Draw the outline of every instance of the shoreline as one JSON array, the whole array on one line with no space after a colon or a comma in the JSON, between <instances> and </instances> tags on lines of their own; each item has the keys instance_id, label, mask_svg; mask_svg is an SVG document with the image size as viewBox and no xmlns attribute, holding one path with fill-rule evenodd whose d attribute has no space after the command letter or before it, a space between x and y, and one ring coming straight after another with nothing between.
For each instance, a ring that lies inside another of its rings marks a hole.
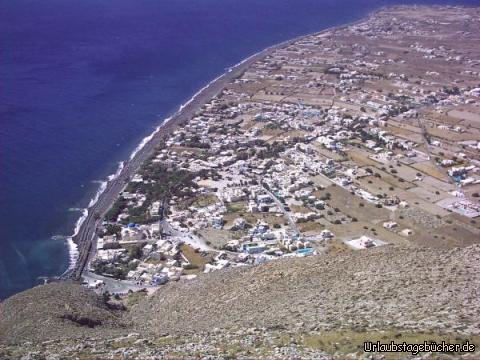
<instances>
[{"instance_id":1,"label":"shoreline","mask_svg":"<svg viewBox=\"0 0 480 360\"><path fill-rule=\"evenodd\" d=\"M108 176L106 180L101 183L99 188L91 200L87 208L83 210L83 215L77 220L73 235L67 237L67 243L70 262L68 268L57 278L63 280L70 279L79 280L93 252L96 232L99 222L114 203L118 196L130 179L138 170L145 161L149 158L160 141L164 139L182 123L189 120L202 106L216 96L233 80L238 77L254 63L275 51L307 37L314 36L355 25L364 21L383 9L392 6L383 6L368 13L357 20L293 38L273 45L253 54L230 67L222 74L211 81L194 94L190 99L180 106L174 114L166 118L155 129L152 133L142 139L132 152L127 160L121 161L115 173Z\"/></svg>"}]
</instances>

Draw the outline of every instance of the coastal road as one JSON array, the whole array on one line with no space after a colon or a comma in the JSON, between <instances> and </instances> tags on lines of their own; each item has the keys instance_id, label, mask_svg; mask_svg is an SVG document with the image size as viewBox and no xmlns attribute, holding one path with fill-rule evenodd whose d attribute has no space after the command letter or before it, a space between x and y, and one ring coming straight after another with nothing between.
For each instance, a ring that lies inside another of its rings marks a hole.
<instances>
[{"instance_id":1,"label":"coastal road","mask_svg":"<svg viewBox=\"0 0 480 360\"><path fill-rule=\"evenodd\" d=\"M249 67L255 62L270 54L276 50L289 45L301 39L313 35L309 34L292 39L267 48L249 57L231 68L225 73L207 85L175 113L167 123L162 124L161 128L151 138L132 158L125 162L124 167L118 177L108 182L105 190L99 197L97 202L88 209L88 214L77 235L73 237L73 241L78 245L79 257L73 269L67 271L59 278L79 280L88 262L93 256L95 252L96 233L100 220L109 209L125 186L142 164L153 154L155 149L176 127L180 126L194 116L200 108L223 90L225 86L241 75ZM332 30L327 29L315 34L324 33Z\"/></svg>"},{"instance_id":2,"label":"coastal road","mask_svg":"<svg viewBox=\"0 0 480 360\"><path fill-rule=\"evenodd\" d=\"M107 291L112 294L126 294L130 291L136 292L141 290L146 289L149 293L155 291L159 286L137 284L136 282L124 280L119 280L103 276L89 272L83 272L82 279L90 284L94 283L98 280L103 281L104 285L102 288L102 291Z\"/></svg>"},{"instance_id":3,"label":"coastal road","mask_svg":"<svg viewBox=\"0 0 480 360\"><path fill-rule=\"evenodd\" d=\"M119 194L144 162L152 155L155 149L168 134L195 115L196 111L203 105L222 91L228 83L239 76L253 63L258 60L263 58L276 49L287 45L298 39L294 39L266 49L248 58L230 69L224 74L204 88L189 102L178 111L167 123L163 124L159 130L154 135L132 158L125 162L124 167L118 177L108 182L105 190L99 197L97 202L88 209L88 214L77 235L73 237L73 241L78 245L79 255L74 268L64 273L60 278L79 280L90 258L94 255L95 249L94 242L99 219L103 217L117 198Z\"/></svg>"}]
</instances>

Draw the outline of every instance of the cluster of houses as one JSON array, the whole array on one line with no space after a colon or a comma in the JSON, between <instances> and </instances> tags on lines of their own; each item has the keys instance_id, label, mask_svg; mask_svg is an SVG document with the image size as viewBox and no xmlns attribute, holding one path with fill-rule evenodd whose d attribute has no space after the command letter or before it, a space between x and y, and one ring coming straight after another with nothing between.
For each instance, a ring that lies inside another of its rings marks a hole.
<instances>
[{"instance_id":1,"label":"cluster of houses","mask_svg":"<svg viewBox=\"0 0 480 360\"><path fill-rule=\"evenodd\" d=\"M99 237L97 241L97 249L95 257L90 264L91 269L99 274L133 282L134 284L160 285L172 280L179 280L184 275L184 269L189 267L189 261L183 257L179 245L182 243L160 238L154 233L147 237L151 230L151 226L130 224L121 229L121 235L112 235Z\"/></svg>"},{"instance_id":2,"label":"cluster of houses","mask_svg":"<svg viewBox=\"0 0 480 360\"><path fill-rule=\"evenodd\" d=\"M380 177L377 170L383 167L392 176L405 180L387 165L400 164L415 175L408 179L414 186L421 186L430 175L413 167L417 163L431 162L444 170L460 189L479 184L478 139L470 141L462 152L455 151L457 144L427 133L430 128L464 134L465 126L439 124L416 109L427 104L440 116L448 107L472 104L480 95L480 91L467 87L434 89L439 73L429 69L422 78L413 81L401 70L405 61L399 55L389 56L386 50L370 49L366 43L349 42L337 43L332 39L338 32L373 39L398 40L401 35L418 36L425 31L417 28L413 19L411 26L374 19L340 30L306 37L256 62L212 100L204 105L191 120L173 132L151 160L173 170L192 173L192 185L184 189L194 201L175 195L167 199L149 198L147 193L124 191L121 195L129 208L140 208L148 202L146 223L129 225L129 212L124 210L106 225L119 224L122 230L98 238L95 263L120 264L125 270L121 275L128 280L156 284L190 275L191 264L181 251L181 245L186 243L200 251L213 253L200 271L208 272L227 267L259 263L287 256L305 256L315 254L335 235L328 227L348 224L356 220L330 205L328 197L319 196L320 191L333 184L347 190L350 194L375 205L393 210L414 205L395 194L376 194L362 185L362 179ZM470 59L456 55L454 50L440 46L433 48L415 42L407 47L408 53L421 54L424 59L444 59L449 62L472 64ZM478 204L462 197L447 207L471 213L478 210ZM384 244L380 241L362 235L350 244L355 248L367 248ZM415 233L409 228L399 229L394 221L383 222L384 229L409 237ZM306 237L300 229L301 224L322 221L322 229ZM354 154L373 162L374 166L355 162ZM211 239L221 235L228 238L217 247ZM396 92L375 89L377 81ZM135 183L147 182L138 173L131 181ZM132 259L131 246L141 246ZM399 71L392 71L392 65L399 65Z\"/></svg>"}]
</instances>

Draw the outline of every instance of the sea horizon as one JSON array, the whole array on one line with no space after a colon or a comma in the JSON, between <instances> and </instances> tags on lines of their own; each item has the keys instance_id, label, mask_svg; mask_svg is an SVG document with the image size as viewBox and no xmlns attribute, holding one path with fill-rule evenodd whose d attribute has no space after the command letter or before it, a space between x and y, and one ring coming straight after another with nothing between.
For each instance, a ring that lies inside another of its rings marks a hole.
<instances>
[{"instance_id":1,"label":"sea horizon","mask_svg":"<svg viewBox=\"0 0 480 360\"><path fill-rule=\"evenodd\" d=\"M53 26L70 28L66 20L50 15L51 7L60 6L66 12L69 6L59 1L47 1L44 5L26 1L2 6L11 17L1 28L7 37L0 75L6 91L0 96L2 117L0 152L0 198L2 202L2 228L0 260L0 300L40 283L42 278L59 275L67 269L75 255L67 241L80 225L81 217L105 185L146 138L204 86L244 59L274 44L358 20L382 6L408 3L429 4L474 4L474 1L365 1L353 2L348 12L331 1L316 2L304 0L303 15L307 20L299 26L291 17L289 2L266 2L272 6L260 5L260 13L249 19L249 7L256 3L245 2L244 8L233 1L222 2L211 0L199 5L187 0L178 3L170 2L159 5L150 1L141 2L146 8L138 14L128 14L136 6L130 1L121 1L120 14L113 14L106 1L96 5L92 0L78 6L84 11L67 37L46 39L33 33L36 24L26 22L14 25L13 20L31 10L28 4L45 16L44 21L58 20L57 24L42 24L41 35L50 34ZM217 34L218 29L209 22L209 6L223 4L217 14L230 15L223 25L234 20L234 9L244 17L241 21L256 24L273 11L280 20L263 26L259 31L232 29L224 34ZM201 34L211 36L200 46L201 37L194 37L195 30L178 17L177 22L170 18L186 11L192 11L191 17L203 26ZM98 29L110 30L109 39L117 39L119 43L111 48L105 43L91 45L87 42L99 34ZM83 37L79 32L97 6L104 14L92 20L96 33ZM140 33L117 33L123 24L119 17ZM159 30L156 17L161 15L172 23ZM136 26L138 18L150 21L150 26ZM69 16L76 18L78 9L71 8ZM107 17L112 23L110 29L103 22ZM184 37L175 32L176 27L182 29ZM160 41L160 51L151 50ZM31 22L39 14L31 12Z\"/></svg>"}]
</instances>

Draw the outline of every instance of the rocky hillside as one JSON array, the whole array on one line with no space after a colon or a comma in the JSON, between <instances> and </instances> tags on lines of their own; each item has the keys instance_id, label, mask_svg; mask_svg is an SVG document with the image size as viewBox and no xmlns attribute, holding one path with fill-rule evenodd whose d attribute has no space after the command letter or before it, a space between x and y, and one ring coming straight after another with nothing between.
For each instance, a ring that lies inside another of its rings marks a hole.
<instances>
[{"instance_id":1,"label":"rocky hillside","mask_svg":"<svg viewBox=\"0 0 480 360\"><path fill-rule=\"evenodd\" d=\"M364 357L362 348L364 339L421 342L428 340L459 342L468 339L475 342L480 341L480 310L478 293L480 288L480 246L475 245L462 249L442 250L397 248L392 246L343 254L278 261L259 266L218 271L188 282L171 283L125 310L114 310L99 297L77 285L63 283L41 286L17 295L0 304L0 338L4 345L0 349L0 358L43 359L45 354L54 354L62 359L76 358L123 359L166 357L280 358L342 358L347 354Z\"/></svg>"},{"instance_id":2,"label":"rocky hillside","mask_svg":"<svg viewBox=\"0 0 480 360\"><path fill-rule=\"evenodd\" d=\"M105 333L114 332L125 326L121 312L108 308L102 298L78 284L63 282L39 286L13 296L0 304L0 342L12 342L17 343L25 341L31 341L35 342L66 337L80 337L97 333Z\"/></svg>"},{"instance_id":3,"label":"rocky hillside","mask_svg":"<svg viewBox=\"0 0 480 360\"><path fill-rule=\"evenodd\" d=\"M448 251L433 251L429 249L406 249L392 247L368 251L354 252L336 257L314 257L274 262L261 266L218 272L186 284L171 284L134 308L131 320L136 321L139 328L152 329L159 333L169 332L182 333L211 331L214 327L232 331L253 326L266 328L295 327L303 330L318 329L330 330L345 327L361 330L390 327L398 327L413 330L461 331L469 334L480 333L480 301L478 296L480 287L480 246Z\"/></svg>"}]
</instances>

